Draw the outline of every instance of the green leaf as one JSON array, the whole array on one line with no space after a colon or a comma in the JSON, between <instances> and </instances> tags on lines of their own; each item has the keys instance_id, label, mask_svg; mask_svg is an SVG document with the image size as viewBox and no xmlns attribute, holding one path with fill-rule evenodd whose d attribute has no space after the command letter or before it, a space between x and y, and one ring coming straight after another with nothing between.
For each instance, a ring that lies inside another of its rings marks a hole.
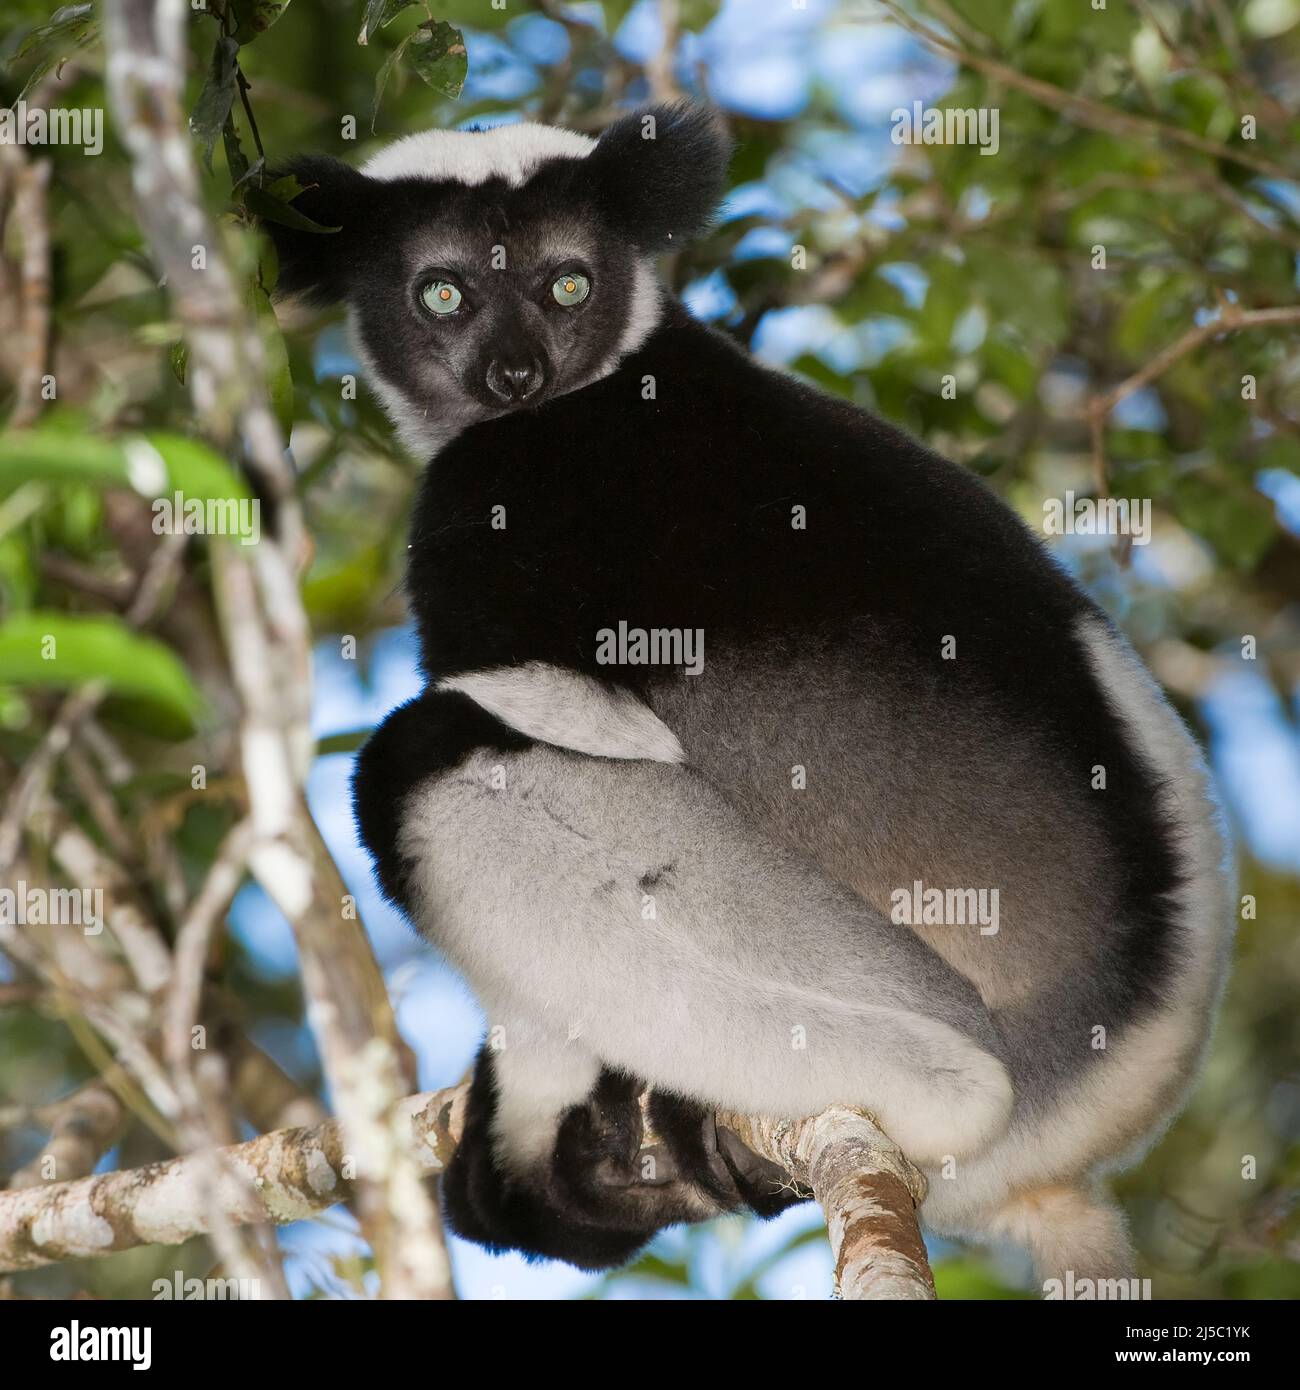
<instances>
[{"instance_id":1,"label":"green leaf","mask_svg":"<svg viewBox=\"0 0 1300 1390\"><path fill-rule=\"evenodd\" d=\"M375 132L375 124L383 93L390 77L411 37L407 36L398 43L381 66L376 76L370 123L371 134Z\"/></svg>"},{"instance_id":2,"label":"green leaf","mask_svg":"<svg viewBox=\"0 0 1300 1390\"><path fill-rule=\"evenodd\" d=\"M230 113L237 87L238 61L238 44L233 37L223 36L217 40L209 65L208 74L189 120L190 131L200 143L205 165L210 173L212 169L212 153L217 137L221 133Z\"/></svg>"},{"instance_id":3,"label":"green leaf","mask_svg":"<svg viewBox=\"0 0 1300 1390\"><path fill-rule=\"evenodd\" d=\"M1251 569L1261 558L1279 532L1272 504L1252 489L1234 487L1222 478L1184 477L1173 501L1173 507L1181 523L1208 542L1225 564L1243 572Z\"/></svg>"},{"instance_id":4,"label":"green leaf","mask_svg":"<svg viewBox=\"0 0 1300 1390\"><path fill-rule=\"evenodd\" d=\"M0 489L6 490L26 482L88 482L104 487L128 487L150 498L180 490L189 497L204 499L250 498L251 494L243 478L205 444L179 435L162 433L109 441L54 428L0 433Z\"/></svg>"},{"instance_id":5,"label":"green leaf","mask_svg":"<svg viewBox=\"0 0 1300 1390\"><path fill-rule=\"evenodd\" d=\"M390 23L399 15L412 6L414 0L367 0L362 28L358 36L358 44L366 45L373 34Z\"/></svg>"},{"instance_id":6,"label":"green leaf","mask_svg":"<svg viewBox=\"0 0 1300 1390\"><path fill-rule=\"evenodd\" d=\"M169 648L152 638L132 631L119 618L82 616L39 610L14 615L0 625L0 668L9 684L45 688L70 688L101 679L117 694L140 697L193 724L202 710L202 700L181 662Z\"/></svg>"},{"instance_id":7,"label":"green leaf","mask_svg":"<svg viewBox=\"0 0 1300 1390\"><path fill-rule=\"evenodd\" d=\"M429 20L419 26L409 37L409 61L416 74L430 87L451 99L458 98L463 88L467 73L467 54L463 34L445 21Z\"/></svg>"},{"instance_id":8,"label":"green leaf","mask_svg":"<svg viewBox=\"0 0 1300 1390\"><path fill-rule=\"evenodd\" d=\"M322 234L336 233L342 229L338 226L326 226L318 223L273 194L267 189L250 184L242 191L243 206L251 213L265 220L307 232ZM297 181L290 178L277 181L273 187ZM300 186L296 191L301 192Z\"/></svg>"},{"instance_id":9,"label":"green leaf","mask_svg":"<svg viewBox=\"0 0 1300 1390\"><path fill-rule=\"evenodd\" d=\"M254 166L250 166L248 159L244 152L232 117L228 115L222 127L222 135L227 164L233 187L238 187L250 174ZM257 165L263 163L259 158Z\"/></svg>"},{"instance_id":10,"label":"green leaf","mask_svg":"<svg viewBox=\"0 0 1300 1390\"><path fill-rule=\"evenodd\" d=\"M16 62L34 56L35 63L15 100L22 100L45 75L64 62L78 50L98 39L99 25L93 14L94 4L82 3L62 7L45 23L32 30L23 41L11 61Z\"/></svg>"},{"instance_id":11,"label":"green leaf","mask_svg":"<svg viewBox=\"0 0 1300 1390\"><path fill-rule=\"evenodd\" d=\"M602 8L604 13L606 34L612 36L616 33L628 15L635 6L637 0L602 0Z\"/></svg>"},{"instance_id":12,"label":"green leaf","mask_svg":"<svg viewBox=\"0 0 1300 1390\"><path fill-rule=\"evenodd\" d=\"M357 752L374 732L373 725L321 738L316 745L316 756L322 756Z\"/></svg>"}]
</instances>

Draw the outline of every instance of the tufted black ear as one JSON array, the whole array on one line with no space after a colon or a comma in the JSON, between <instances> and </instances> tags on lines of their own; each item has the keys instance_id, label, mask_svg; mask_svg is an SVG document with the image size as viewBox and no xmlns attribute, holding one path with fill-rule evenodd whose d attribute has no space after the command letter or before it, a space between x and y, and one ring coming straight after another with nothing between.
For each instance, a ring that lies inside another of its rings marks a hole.
<instances>
[{"instance_id":1,"label":"tufted black ear","mask_svg":"<svg viewBox=\"0 0 1300 1390\"><path fill-rule=\"evenodd\" d=\"M656 252L682 246L708 228L723 193L732 143L715 111L707 106L684 103L658 106L624 116L607 128L586 162L593 178L597 203L607 224L645 251Z\"/></svg>"},{"instance_id":2,"label":"tufted black ear","mask_svg":"<svg viewBox=\"0 0 1300 1390\"><path fill-rule=\"evenodd\" d=\"M382 185L332 156L297 156L267 175L269 183L292 174L302 187L289 206L321 227L339 229L319 232L284 224L265 216L261 223L274 243L279 263L278 295L302 295L308 302L321 305L336 302L346 294L350 275L363 256L366 229L374 226Z\"/></svg>"}]
</instances>

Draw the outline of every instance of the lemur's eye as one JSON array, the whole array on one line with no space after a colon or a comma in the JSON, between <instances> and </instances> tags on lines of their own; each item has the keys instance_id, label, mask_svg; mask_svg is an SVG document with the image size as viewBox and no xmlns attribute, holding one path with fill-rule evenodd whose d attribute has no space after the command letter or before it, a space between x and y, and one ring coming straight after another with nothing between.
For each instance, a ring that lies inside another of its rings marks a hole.
<instances>
[{"instance_id":1,"label":"lemur's eye","mask_svg":"<svg viewBox=\"0 0 1300 1390\"><path fill-rule=\"evenodd\" d=\"M552 286L552 293L556 302L563 307L571 307L584 301L590 292L590 284L587 278L579 273L573 272L559 277Z\"/></svg>"},{"instance_id":2,"label":"lemur's eye","mask_svg":"<svg viewBox=\"0 0 1300 1390\"><path fill-rule=\"evenodd\" d=\"M426 286L422 293L423 304L435 314L442 315L453 313L458 309L462 301L462 294L459 288L449 281L437 280Z\"/></svg>"}]
</instances>

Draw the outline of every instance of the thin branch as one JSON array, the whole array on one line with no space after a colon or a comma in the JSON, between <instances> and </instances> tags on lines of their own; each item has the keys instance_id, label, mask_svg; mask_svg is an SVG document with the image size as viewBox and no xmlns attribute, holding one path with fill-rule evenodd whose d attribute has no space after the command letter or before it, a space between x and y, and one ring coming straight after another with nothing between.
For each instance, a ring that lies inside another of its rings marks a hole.
<instances>
[{"instance_id":1,"label":"thin branch","mask_svg":"<svg viewBox=\"0 0 1300 1390\"><path fill-rule=\"evenodd\" d=\"M219 1145L234 1139L235 1127L230 1111L228 1079L218 1053L208 1053L202 1070L193 1043L202 1003L204 973L213 936L244 877L252 827L243 821L228 832L175 939L171 986L165 1005L161 1044L180 1100L176 1128L185 1148L197 1159L196 1195L207 1220L217 1257L233 1277L249 1280L252 1287L279 1298L289 1297L282 1270L265 1232L255 1232L251 1241L245 1241L229 1219L217 1195L224 1181L239 1183L242 1175L227 1162Z\"/></svg>"},{"instance_id":2,"label":"thin branch","mask_svg":"<svg viewBox=\"0 0 1300 1390\"><path fill-rule=\"evenodd\" d=\"M1221 302L1219 314L1213 319L1189 329L1174 342L1155 355L1141 368L1114 386L1091 398L1085 408L1089 429L1094 479L1100 497L1108 494L1108 474L1104 446L1105 421L1118 403L1161 377L1179 361L1207 342L1226 333L1253 328L1300 324L1300 306L1274 307L1245 311L1230 300Z\"/></svg>"},{"instance_id":3,"label":"thin branch","mask_svg":"<svg viewBox=\"0 0 1300 1390\"><path fill-rule=\"evenodd\" d=\"M17 856L24 827L45 793L54 770L86 720L93 715L108 694L108 686L96 680L67 696L40 744L26 760L0 821L0 876L8 872ZM142 572L125 620L135 630L147 626L157 615L178 571L189 537L177 534L164 537L156 546Z\"/></svg>"},{"instance_id":4,"label":"thin branch","mask_svg":"<svg viewBox=\"0 0 1300 1390\"><path fill-rule=\"evenodd\" d=\"M102 1156L118 1139L127 1126L129 1114L112 1088L99 1077L50 1106L42 1108L36 1117L48 1127L49 1138L36 1158L12 1175L9 1190L22 1190L56 1182L67 1182L89 1174ZM47 1163L54 1169L48 1178L43 1171Z\"/></svg>"},{"instance_id":5,"label":"thin branch","mask_svg":"<svg viewBox=\"0 0 1300 1390\"><path fill-rule=\"evenodd\" d=\"M20 1192L0 1193L0 1272L38 1267L63 1260L96 1256L149 1244L175 1245L210 1231L210 1217L197 1196L202 1164L196 1155L186 1155L166 1162ZM225 1150L224 1159L231 1170L218 1185L216 1198L231 1224L284 1223L306 1219L357 1195L353 1156L348 1153L338 1119L313 1128L280 1130ZM444 1169L461 1134L467 1083L446 1090L407 1097L397 1108L406 1152L425 1174Z\"/></svg>"},{"instance_id":6,"label":"thin branch","mask_svg":"<svg viewBox=\"0 0 1300 1390\"><path fill-rule=\"evenodd\" d=\"M47 193L51 170L48 159L26 164L17 171L13 215L22 240L22 251L20 291L24 347L17 382L17 398L9 423L11 427L26 427L35 422L43 407L42 386L48 363L51 322L51 261L47 203Z\"/></svg>"}]
</instances>

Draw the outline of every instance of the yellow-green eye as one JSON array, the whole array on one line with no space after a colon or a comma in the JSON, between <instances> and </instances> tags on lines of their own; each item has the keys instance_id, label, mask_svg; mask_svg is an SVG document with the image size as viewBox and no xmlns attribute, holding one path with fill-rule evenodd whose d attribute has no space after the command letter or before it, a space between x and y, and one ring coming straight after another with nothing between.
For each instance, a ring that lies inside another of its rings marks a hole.
<instances>
[{"instance_id":1,"label":"yellow-green eye","mask_svg":"<svg viewBox=\"0 0 1300 1390\"><path fill-rule=\"evenodd\" d=\"M590 289L589 280L584 276L575 272L560 276L552 285L552 294L557 303L565 307L570 307L580 303L588 296Z\"/></svg>"},{"instance_id":2,"label":"yellow-green eye","mask_svg":"<svg viewBox=\"0 0 1300 1390\"><path fill-rule=\"evenodd\" d=\"M462 301L462 294L458 287L448 281L434 281L425 288L422 294L423 302L433 313L442 315L456 312Z\"/></svg>"}]
</instances>

